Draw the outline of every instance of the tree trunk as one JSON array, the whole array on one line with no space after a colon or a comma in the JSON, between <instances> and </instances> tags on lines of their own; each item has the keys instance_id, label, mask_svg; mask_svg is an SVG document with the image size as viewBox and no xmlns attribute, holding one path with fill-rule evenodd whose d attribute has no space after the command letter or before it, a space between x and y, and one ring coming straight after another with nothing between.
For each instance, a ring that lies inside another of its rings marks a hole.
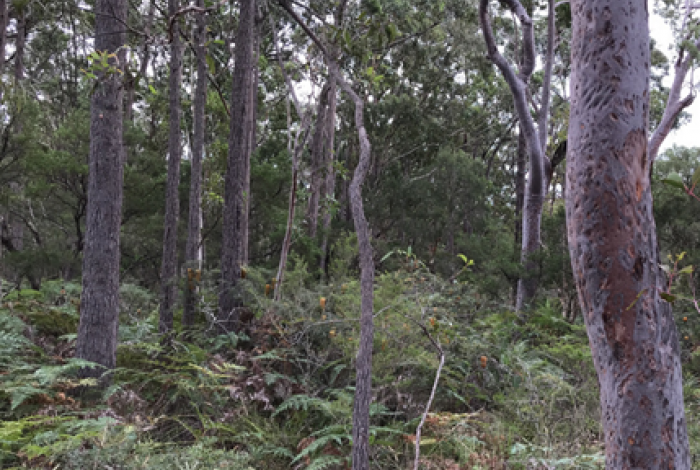
<instances>
[{"instance_id":1,"label":"tree trunk","mask_svg":"<svg viewBox=\"0 0 700 470\"><path fill-rule=\"evenodd\" d=\"M172 25L172 36L170 60L169 95L169 119L168 162L163 243L163 253L161 267L161 295L159 329L160 333L167 333L173 329L173 311L177 293L177 249L179 210L179 191L181 148L181 100L180 96L182 81L182 57L183 53L179 30L179 22L175 21ZM168 7L169 17L175 15L179 8L179 0L168 0Z\"/></svg>"},{"instance_id":2,"label":"tree trunk","mask_svg":"<svg viewBox=\"0 0 700 470\"><path fill-rule=\"evenodd\" d=\"M109 370L115 368L119 312L119 249L123 185L122 126L123 90L120 73L100 73L91 100L91 117L88 194L83 270L83 289L80 308L81 313L76 348L76 357L100 364ZM119 49L125 44L126 38L124 25L127 17L127 0L97 0L95 7L95 50L117 55L119 61L110 58L109 63L116 66L125 62L125 52ZM97 367L81 371L83 376L98 377L104 372Z\"/></svg>"},{"instance_id":3,"label":"tree trunk","mask_svg":"<svg viewBox=\"0 0 700 470\"><path fill-rule=\"evenodd\" d=\"M647 0L616 1L612 0L574 0L571 4L573 20L572 40L571 111L569 132L566 205L569 243L573 270L600 384L602 416L606 447L606 465L608 469L642 468L647 470L666 469L686 470L690 468L689 447L684 414L682 379L678 336L670 305L659 296L664 280L660 269L649 174L650 162L647 147L650 55Z\"/></svg>"},{"instance_id":4,"label":"tree trunk","mask_svg":"<svg viewBox=\"0 0 700 470\"><path fill-rule=\"evenodd\" d=\"M324 194L326 201L323 212L323 229L321 249L321 259L320 266L321 272L327 276L328 270L328 266L329 250L328 245L329 241L332 217L332 213L330 201L335 200L335 189L336 175L334 163L335 163L335 131L337 107L337 86L335 81L331 81L329 85L328 98L328 109L326 119L326 160L325 175Z\"/></svg>"},{"instance_id":5,"label":"tree trunk","mask_svg":"<svg viewBox=\"0 0 700 470\"><path fill-rule=\"evenodd\" d=\"M241 224L241 230L240 259L241 265L247 265L249 258L249 227L251 200L251 190L250 186L251 174L251 159L256 147L257 92L258 84L258 73L259 47L260 41L257 17L256 18L254 32L253 58L252 59L250 73L252 77L252 82L249 88L249 107L250 111L246 117L247 121L246 126L248 139L247 142L246 157L242 162L244 166L243 173L243 201L244 205L242 213Z\"/></svg>"},{"instance_id":6,"label":"tree trunk","mask_svg":"<svg viewBox=\"0 0 700 470\"><path fill-rule=\"evenodd\" d=\"M514 253L521 253L522 247L523 217L525 202L526 174L527 170L527 143L521 128L519 131L518 140L516 164L515 186L516 194L515 219L514 242ZM519 279L515 279L513 283L513 294L514 304L517 304ZM517 261L516 257L513 261Z\"/></svg>"},{"instance_id":7,"label":"tree trunk","mask_svg":"<svg viewBox=\"0 0 700 470\"><path fill-rule=\"evenodd\" d=\"M189 202L188 236L186 246L186 264L188 271L188 280L185 289L185 294L182 323L184 328L191 328L194 323L196 308L196 292L197 286L195 281L198 270L201 277L202 261L202 163L204 154L205 140L207 81L206 44L206 32L207 18L205 14L198 14L194 34L197 73L194 96L193 111L193 137ZM196 5L202 9L205 5L204 0L197 0Z\"/></svg>"},{"instance_id":8,"label":"tree trunk","mask_svg":"<svg viewBox=\"0 0 700 470\"><path fill-rule=\"evenodd\" d=\"M240 277L242 232L242 219L245 205L244 198L245 163L250 157L250 125L253 111L250 90L254 82L252 74L254 57L256 0L241 0L239 26L236 38L235 61L233 81L227 172L225 178L225 184L221 270L222 274L219 297L218 327L224 331L229 331L237 329L239 321L238 309L240 301L235 289Z\"/></svg>"},{"instance_id":9,"label":"tree trunk","mask_svg":"<svg viewBox=\"0 0 700 470\"><path fill-rule=\"evenodd\" d=\"M320 92L316 122L310 150L311 156L311 163L310 167L311 173L309 193L309 200L307 212L308 233L310 237L315 238L317 233L319 212L320 208L321 187L324 180L323 169L324 171L324 157L326 141L326 126L328 107L328 93L331 79L330 77Z\"/></svg>"},{"instance_id":10,"label":"tree trunk","mask_svg":"<svg viewBox=\"0 0 700 470\"><path fill-rule=\"evenodd\" d=\"M521 66L517 74L499 51L497 47L488 13L489 0L480 0L479 15L482 30L490 59L500 70L511 91L520 123L520 130L526 140L530 163L530 177L526 186L521 255L521 261L526 272L525 277L519 281L516 303L516 310L521 311L531 303L537 290L538 279L537 266L530 258L533 253L539 249L541 243L540 234L541 215L546 192L545 171L548 162L544 153L544 143L540 141L537 128L531 113L527 95L528 82L535 65L535 55L533 22L529 14L518 0L504 0L506 4L518 18L522 26L523 56ZM543 102L545 106L549 101L549 84L543 88ZM546 126L546 115L540 114L540 124ZM550 0L550 15L553 15L553 5ZM549 76L551 80L551 66L547 65L546 70L550 70ZM547 113L549 109L543 109L541 113ZM552 61L551 56L545 60Z\"/></svg>"}]
</instances>

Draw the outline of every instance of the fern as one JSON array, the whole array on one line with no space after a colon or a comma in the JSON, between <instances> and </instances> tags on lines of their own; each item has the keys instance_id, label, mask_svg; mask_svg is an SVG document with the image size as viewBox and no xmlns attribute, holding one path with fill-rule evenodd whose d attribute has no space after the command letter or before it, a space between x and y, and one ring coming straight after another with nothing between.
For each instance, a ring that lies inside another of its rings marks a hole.
<instances>
[{"instance_id":1,"label":"fern","mask_svg":"<svg viewBox=\"0 0 700 470\"><path fill-rule=\"evenodd\" d=\"M336 467L345 464L347 461L347 459L342 457L326 455L323 455L313 460L306 470L323 470Z\"/></svg>"}]
</instances>

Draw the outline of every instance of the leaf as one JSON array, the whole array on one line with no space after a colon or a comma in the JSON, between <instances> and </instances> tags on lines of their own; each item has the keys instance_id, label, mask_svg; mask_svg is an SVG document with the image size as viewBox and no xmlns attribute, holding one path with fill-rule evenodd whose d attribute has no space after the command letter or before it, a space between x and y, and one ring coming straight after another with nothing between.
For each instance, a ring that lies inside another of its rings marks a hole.
<instances>
[{"instance_id":1,"label":"leaf","mask_svg":"<svg viewBox=\"0 0 700 470\"><path fill-rule=\"evenodd\" d=\"M692 274L693 270L693 266L691 265L685 267L678 272L678 274Z\"/></svg>"},{"instance_id":2,"label":"leaf","mask_svg":"<svg viewBox=\"0 0 700 470\"><path fill-rule=\"evenodd\" d=\"M661 298L668 302L672 304L676 301L677 297L674 295L669 293L663 292L660 293Z\"/></svg>"},{"instance_id":3,"label":"leaf","mask_svg":"<svg viewBox=\"0 0 700 470\"><path fill-rule=\"evenodd\" d=\"M666 178L662 180L662 183L666 184L666 185L674 187L685 190L686 187L681 176L677 173L673 173Z\"/></svg>"},{"instance_id":4,"label":"leaf","mask_svg":"<svg viewBox=\"0 0 700 470\"><path fill-rule=\"evenodd\" d=\"M698 167L695 171L692 177L691 183L693 188L699 183L700 183L700 167Z\"/></svg>"},{"instance_id":5,"label":"leaf","mask_svg":"<svg viewBox=\"0 0 700 470\"><path fill-rule=\"evenodd\" d=\"M393 250L389 252L380 260L380 263L383 262L391 256L392 256L394 252Z\"/></svg>"},{"instance_id":6,"label":"leaf","mask_svg":"<svg viewBox=\"0 0 700 470\"><path fill-rule=\"evenodd\" d=\"M626 310L630 310L636 303L639 299L640 297L646 293L647 289L642 289L644 290L640 291L636 297L632 302L627 308Z\"/></svg>"}]
</instances>

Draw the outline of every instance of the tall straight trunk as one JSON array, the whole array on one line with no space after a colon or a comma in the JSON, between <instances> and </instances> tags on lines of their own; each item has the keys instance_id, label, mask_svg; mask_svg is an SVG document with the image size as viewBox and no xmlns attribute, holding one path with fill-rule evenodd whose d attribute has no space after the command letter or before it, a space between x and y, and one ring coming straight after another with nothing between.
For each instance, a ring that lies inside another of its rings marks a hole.
<instances>
[{"instance_id":1,"label":"tall straight trunk","mask_svg":"<svg viewBox=\"0 0 700 470\"><path fill-rule=\"evenodd\" d=\"M233 77L230 132L228 143L228 165L225 178L221 272L222 273L219 296L218 327L225 332L238 329L240 300L235 290L240 276L241 265L242 221L245 204L244 197L246 166L245 162L250 159L250 127L253 110L250 90L254 82L252 74L254 57L256 0L241 0L240 5L239 26L236 37L235 62Z\"/></svg>"},{"instance_id":2,"label":"tall straight trunk","mask_svg":"<svg viewBox=\"0 0 700 470\"><path fill-rule=\"evenodd\" d=\"M684 409L679 340L670 305L660 297L665 277L660 270L650 182L650 161L647 144L650 62L647 0L573 0L571 6L573 21L571 51L571 112L569 128L566 205L569 242L573 271L600 385L602 420L606 447L606 465L608 469L642 468L646 470L666 469L685 470L691 467Z\"/></svg>"},{"instance_id":3,"label":"tall straight trunk","mask_svg":"<svg viewBox=\"0 0 700 470\"><path fill-rule=\"evenodd\" d=\"M133 121L133 107L135 100L136 85L146 74L150 61L150 51L148 42L150 38L151 30L155 15L156 4L156 0L150 0L147 14L144 20L143 30L143 34L141 42L142 51L139 60L140 64L137 76L132 76L126 81L125 86L126 91L124 109L126 121Z\"/></svg>"},{"instance_id":4,"label":"tall straight trunk","mask_svg":"<svg viewBox=\"0 0 700 470\"><path fill-rule=\"evenodd\" d=\"M317 235L321 193L324 180L324 174L325 167L324 163L325 146L327 142L326 137L328 105L328 94L332 78L329 77L328 81L320 91L318 109L310 151L311 161L310 167L311 171L309 194L309 200L307 210L308 235L313 238Z\"/></svg>"},{"instance_id":5,"label":"tall straight trunk","mask_svg":"<svg viewBox=\"0 0 700 470\"><path fill-rule=\"evenodd\" d=\"M207 89L206 34L207 18L205 14L198 14L196 20L196 25L194 29L194 47L196 58L196 81L193 108L193 135L189 205L188 234L185 257L188 270L195 270L188 272L188 281L185 287L185 294L182 323L184 328L191 328L194 322L196 310L196 270L201 274L202 264L202 164L205 145L206 105ZM205 0L196 0L196 7L205 8Z\"/></svg>"},{"instance_id":6,"label":"tall straight trunk","mask_svg":"<svg viewBox=\"0 0 700 470\"><path fill-rule=\"evenodd\" d=\"M527 144L524 134L521 129L518 136L516 164L515 186L516 192L515 220L514 241L514 248L516 253L521 253L522 243L523 219L523 211L525 204L526 174L527 170ZM519 282L519 278L514 281L513 287L515 303L517 303L517 295Z\"/></svg>"},{"instance_id":7,"label":"tall straight trunk","mask_svg":"<svg viewBox=\"0 0 700 470\"><path fill-rule=\"evenodd\" d=\"M171 45L169 87L169 119L168 162L163 243L163 251L161 267L161 295L159 329L160 333L166 333L173 329L173 311L177 293L177 249L179 210L179 190L181 150L181 100L180 96L182 81L182 59L183 51L179 33L179 24L176 20L172 26L173 35ZM171 17L179 10L179 0L168 0L168 12Z\"/></svg>"},{"instance_id":8,"label":"tall straight trunk","mask_svg":"<svg viewBox=\"0 0 700 470\"><path fill-rule=\"evenodd\" d=\"M331 81L329 85L328 98L328 109L326 119L326 156L324 194L326 201L322 214L323 226L320 269L322 273L327 273L328 269L329 248L328 247L332 218L332 214L330 202L335 199L335 185L336 181L335 162L335 133L337 106L337 85L335 81Z\"/></svg>"},{"instance_id":9,"label":"tall straight trunk","mask_svg":"<svg viewBox=\"0 0 700 470\"><path fill-rule=\"evenodd\" d=\"M249 89L249 106L251 110L246 117L247 121L246 125L248 138L246 153L247 157L242 162L244 166L243 175L243 199L244 207L242 212L241 227L240 261L242 265L247 265L249 258L249 229L251 198L251 188L250 184L251 176L251 158L256 146L257 95L258 79L258 71L259 49L260 37L256 19L256 25L254 29L254 38L253 55L250 73L252 76L252 83Z\"/></svg>"},{"instance_id":10,"label":"tall straight trunk","mask_svg":"<svg viewBox=\"0 0 700 470\"><path fill-rule=\"evenodd\" d=\"M99 73L91 99L91 116L88 196L83 267L83 289L80 308L81 313L76 346L76 357L97 363L108 369L115 368L119 312L119 251L123 186L122 125L123 90L120 73ZM110 63L116 66L125 62L125 52L119 48L125 44L126 38L124 25L127 17L127 0L98 0L95 5L95 49L110 54L117 54L119 61L110 58ZM98 368L91 368L81 372L84 376L99 377L104 371Z\"/></svg>"}]
</instances>

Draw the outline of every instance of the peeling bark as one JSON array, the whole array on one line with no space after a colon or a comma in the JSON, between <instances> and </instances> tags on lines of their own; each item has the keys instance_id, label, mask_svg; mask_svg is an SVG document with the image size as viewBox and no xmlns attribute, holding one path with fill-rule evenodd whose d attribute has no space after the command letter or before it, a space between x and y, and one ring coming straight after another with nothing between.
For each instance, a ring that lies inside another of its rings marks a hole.
<instances>
[{"instance_id":1,"label":"peeling bark","mask_svg":"<svg viewBox=\"0 0 700 470\"><path fill-rule=\"evenodd\" d=\"M690 469L690 461L684 409L679 343L670 305L660 298L663 276L658 266L658 252L649 175L650 160L647 145L650 56L647 4L645 0L622 2L611 0L573 0L571 4L573 19L571 95L571 114L569 130L566 200L568 235L573 270L600 385L607 469Z\"/></svg>"}]
</instances>

